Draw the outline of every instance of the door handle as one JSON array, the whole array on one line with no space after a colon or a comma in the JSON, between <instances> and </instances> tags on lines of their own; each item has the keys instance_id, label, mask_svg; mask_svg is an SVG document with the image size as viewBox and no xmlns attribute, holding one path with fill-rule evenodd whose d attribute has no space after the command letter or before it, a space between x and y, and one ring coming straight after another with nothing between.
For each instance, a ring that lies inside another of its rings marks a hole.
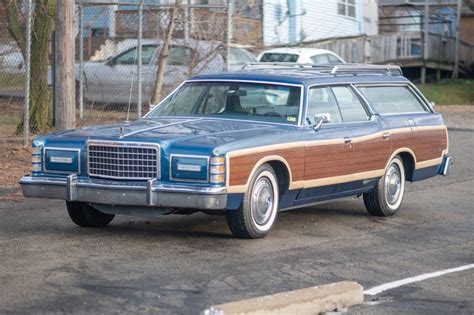
<instances>
[{"instance_id":1,"label":"door handle","mask_svg":"<svg viewBox=\"0 0 474 315\"><path fill-rule=\"evenodd\" d=\"M348 137L344 137L344 143L346 143L347 144L352 142L352 138Z\"/></svg>"},{"instance_id":2,"label":"door handle","mask_svg":"<svg viewBox=\"0 0 474 315\"><path fill-rule=\"evenodd\" d=\"M386 132L387 133L383 133L382 136L383 139L386 139L390 137L390 133Z\"/></svg>"}]
</instances>

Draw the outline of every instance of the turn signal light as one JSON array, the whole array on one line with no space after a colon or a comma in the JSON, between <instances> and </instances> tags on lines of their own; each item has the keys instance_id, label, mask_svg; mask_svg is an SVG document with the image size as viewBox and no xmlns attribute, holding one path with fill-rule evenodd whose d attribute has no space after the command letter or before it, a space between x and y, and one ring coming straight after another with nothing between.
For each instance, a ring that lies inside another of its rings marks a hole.
<instances>
[{"instance_id":1,"label":"turn signal light","mask_svg":"<svg viewBox=\"0 0 474 315\"><path fill-rule=\"evenodd\" d=\"M210 182L214 184L219 184L224 183L225 177L223 174L221 175L211 175L210 178Z\"/></svg>"}]
</instances>

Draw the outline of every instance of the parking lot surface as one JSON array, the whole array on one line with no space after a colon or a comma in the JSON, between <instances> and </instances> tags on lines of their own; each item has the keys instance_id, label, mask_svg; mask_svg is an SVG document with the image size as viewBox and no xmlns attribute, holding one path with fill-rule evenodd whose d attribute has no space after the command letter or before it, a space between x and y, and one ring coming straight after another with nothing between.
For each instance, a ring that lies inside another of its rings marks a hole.
<instances>
[{"instance_id":1,"label":"parking lot surface","mask_svg":"<svg viewBox=\"0 0 474 315\"><path fill-rule=\"evenodd\" d=\"M105 229L86 229L77 227L69 220L63 202L37 199L0 202L0 313L60 312L73 313L173 313L196 314L211 305L343 280L357 281L367 289L388 282L421 274L474 263L474 132L467 130L450 131L450 152L455 162L452 174L447 178L440 177L408 185L403 207L395 218L375 218L368 215L360 198L280 213L275 228L266 239L244 240L232 238L224 218L197 214L187 216L174 215L153 219L119 216ZM364 304L349 309L349 313L474 313L474 268L393 289L374 296L366 296Z\"/></svg>"}]
</instances>

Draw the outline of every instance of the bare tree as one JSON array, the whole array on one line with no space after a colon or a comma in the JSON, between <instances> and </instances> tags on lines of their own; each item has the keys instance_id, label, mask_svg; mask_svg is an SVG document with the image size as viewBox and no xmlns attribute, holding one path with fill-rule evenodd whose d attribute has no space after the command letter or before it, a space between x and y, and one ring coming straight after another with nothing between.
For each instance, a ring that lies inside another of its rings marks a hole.
<instances>
[{"instance_id":1,"label":"bare tree","mask_svg":"<svg viewBox=\"0 0 474 315\"><path fill-rule=\"evenodd\" d=\"M166 36L162 44L162 47L158 59L158 63L157 74L155 84L153 91L153 95L151 100L152 104L158 103L161 99L163 90L164 80L164 76L166 69L167 62L170 52L170 47L172 43L173 34L180 7L181 9L182 0L175 0L175 4L171 9L170 16L168 24L166 31Z\"/></svg>"},{"instance_id":2,"label":"bare tree","mask_svg":"<svg viewBox=\"0 0 474 315\"><path fill-rule=\"evenodd\" d=\"M34 133L43 133L51 129L52 125L50 106L51 104L51 94L48 85L49 44L54 23L55 8L56 0L34 0L34 11L32 23L31 53L30 60L30 67L31 71L30 82L30 117L29 121L30 131ZM20 9L22 4L22 0L1 0L6 9L8 24L8 31L14 39L25 57L25 36L22 30L22 24L20 18ZM23 129L23 119L17 127L17 133L21 133Z\"/></svg>"}]
</instances>

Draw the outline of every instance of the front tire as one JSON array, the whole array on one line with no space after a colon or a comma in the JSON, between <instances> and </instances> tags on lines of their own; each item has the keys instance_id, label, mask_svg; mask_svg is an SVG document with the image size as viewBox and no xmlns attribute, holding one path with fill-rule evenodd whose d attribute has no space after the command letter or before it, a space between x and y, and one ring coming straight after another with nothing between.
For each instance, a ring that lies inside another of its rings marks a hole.
<instances>
[{"instance_id":1,"label":"front tire","mask_svg":"<svg viewBox=\"0 0 474 315\"><path fill-rule=\"evenodd\" d=\"M397 213L401 206L405 190L405 170L403 162L400 156L395 156L390 162L385 172L384 176L380 178L376 187L370 192L363 194L364 203L367 210L372 216L384 216L382 217L392 216Z\"/></svg>"},{"instance_id":2,"label":"front tire","mask_svg":"<svg viewBox=\"0 0 474 315\"><path fill-rule=\"evenodd\" d=\"M250 239L263 238L269 233L275 222L277 217L279 198L279 191L277 178L273 169L270 165L264 164L258 168L251 180L249 187L244 196L242 204L240 208L236 210L228 210L227 215L228 225L233 235L237 237Z\"/></svg>"},{"instance_id":3,"label":"front tire","mask_svg":"<svg viewBox=\"0 0 474 315\"><path fill-rule=\"evenodd\" d=\"M79 226L84 227L103 227L109 224L113 219L116 215L108 214L104 213L97 210L89 205L82 202L74 202L66 201L67 210L70 217L73 222Z\"/></svg>"}]
</instances>

